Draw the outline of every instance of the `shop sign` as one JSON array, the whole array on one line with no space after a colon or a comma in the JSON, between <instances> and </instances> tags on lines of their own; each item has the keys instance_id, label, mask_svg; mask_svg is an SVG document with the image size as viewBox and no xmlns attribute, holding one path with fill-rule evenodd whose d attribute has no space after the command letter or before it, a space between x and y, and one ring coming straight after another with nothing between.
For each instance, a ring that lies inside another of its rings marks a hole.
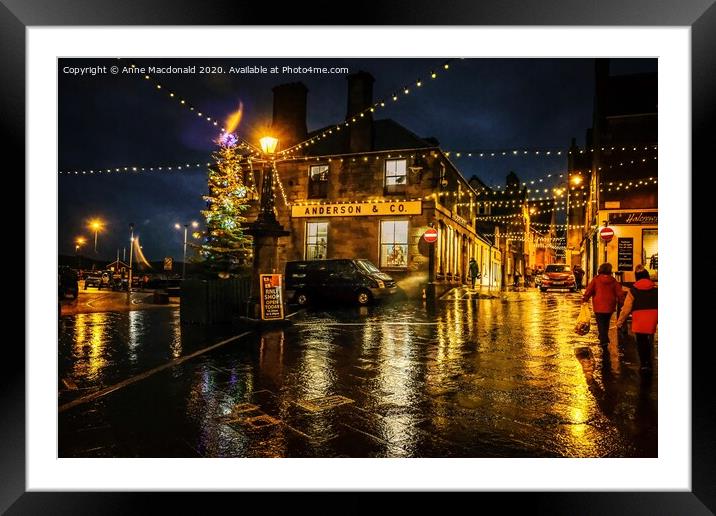
<instances>
[{"instance_id":1,"label":"shop sign","mask_svg":"<svg viewBox=\"0 0 716 516\"><path fill-rule=\"evenodd\" d=\"M631 212L609 213L608 220L610 225L658 225L658 212L654 211L652 212L634 211L636 212Z\"/></svg>"},{"instance_id":2,"label":"shop sign","mask_svg":"<svg viewBox=\"0 0 716 516\"><path fill-rule=\"evenodd\" d=\"M283 295L282 288L283 283L281 274L260 274L260 294L261 316L262 320L280 320L284 319Z\"/></svg>"},{"instance_id":3,"label":"shop sign","mask_svg":"<svg viewBox=\"0 0 716 516\"><path fill-rule=\"evenodd\" d=\"M633 238L629 237L625 238L620 237L617 244L618 250L618 271L632 271L634 266L633 263L633 253L634 247L633 242Z\"/></svg>"},{"instance_id":4,"label":"shop sign","mask_svg":"<svg viewBox=\"0 0 716 516\"><path fill-rule=\"evenodd\" d=\"M324 204L293 205L291 209L291 216L295 218L310 217L343 217L366 216L407 215L420 215L422 212L422 201L402 201L368 202Z\"/></svg>"},{"instance_id":5,"label":"shop sign","mask_svg":"<svg viewBox=\"0 0 716 516\"><path fill-rule=\"evenodd\" d=\"M166 271L172 271L173 267L173 258L171 257L165 257L163 261L163 269Z\"/></svg>"}]
</instances>

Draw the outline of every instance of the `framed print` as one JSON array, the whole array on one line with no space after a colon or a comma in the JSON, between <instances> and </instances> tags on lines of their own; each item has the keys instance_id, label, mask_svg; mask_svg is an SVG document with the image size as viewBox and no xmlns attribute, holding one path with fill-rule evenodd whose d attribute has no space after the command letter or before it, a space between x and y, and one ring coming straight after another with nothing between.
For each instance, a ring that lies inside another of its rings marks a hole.
<instances>
[{"instance_id":1,"label":"framed print","mask_svg":"<svg viewBox=\"0 0 716 516\"><path fill-rule=\"evenodd\" d=\"M34 513L51 503L60 512L142 503L133 495L93 491L462 491L542 512L573 514L588 504L592 513L713 513L716 502L705 348L691 343L691 185L711 181L690 171L705 160L713 127L715 7L704 1L586 5L558 2L507 9L499 3L435 8L426 4L361 9L350 27L337 24L319 7L281 9L268 20L256 7L223 3L96 4L92 7L3 0L1 32L4 70L2 103L9 148L24 149L26 181L26 350L11 359L4 408L2 508L10 514ZM59 303L46 293L57 283ZM670 314L658 321L658 304Z\"/></svg>"}]
</instances>

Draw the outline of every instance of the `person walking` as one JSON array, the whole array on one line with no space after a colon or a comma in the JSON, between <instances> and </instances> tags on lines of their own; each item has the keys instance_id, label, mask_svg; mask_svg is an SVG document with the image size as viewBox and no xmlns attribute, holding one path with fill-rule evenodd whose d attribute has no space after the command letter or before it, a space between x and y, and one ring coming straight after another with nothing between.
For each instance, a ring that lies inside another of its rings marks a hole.
<instances>
[{"instance_id":1,"label":"person walking","mask_svg":"<svg viewBox=\"0 0 716 516\"><path fill-rule=\"evenodd\" d=\"M578 264L576 265L575 265L573 269L573 273L575 280L575 288L579 290L583 289L583 283L582 285L584 275L584 271L581 266Z\"/></svg>"},{"instance_id":2,"label":"person walking","mask_svg":"<svg viewBox=\"0 0 716 516\"><path fill-rule=\"evenodd\" d=\"M597 275L591 281L587 287L583 296L583 302L588 302L591 297L598 329L599 341L601 345L606 346L609 342L609 325L611 318L617 307L617 303L621 301L624 296L621 285L612 275L612 266L608 263L604 263L599 266Z\"/></svg>"},{"instance_id":3,"label":"person walking","mask_svg":"<svg viewBox=\"0 0 716 516\"><path fill-rule=\"evenodd\" d=\"M617 322L618 329L624 327L629 314L632 313L632 331L635 336L641 367L644 370L651 370L651 360L653 345L653 338L656 331L658 320L658 310L657 305L658 297L656 285L650 278L649 272L643 268L635 272L635 282L627 294L622 310Z\"/></svg>"},{"instance_id":4,"label":"person walking","mask_svg":"<svg viewBox=\"0 0 716 516\"><path fill-rule=\"evenodd\" d=\"M471 285L474 290L475 287L476 280L479 276L479 271L477 263L474 257L469 260L469 274L471 281Z\"/></svg>"},{"instance_id":5,"label":"person walking","mask_svg":"<svg viewBox=\"0 0 716 516\"><path fill-rule=\"evenodd\" d=\"M532 277L533 273L533 268L526 264L525 269L525 275L524 286L527 287L531 286Z\"/></svg>"}]
</instances>

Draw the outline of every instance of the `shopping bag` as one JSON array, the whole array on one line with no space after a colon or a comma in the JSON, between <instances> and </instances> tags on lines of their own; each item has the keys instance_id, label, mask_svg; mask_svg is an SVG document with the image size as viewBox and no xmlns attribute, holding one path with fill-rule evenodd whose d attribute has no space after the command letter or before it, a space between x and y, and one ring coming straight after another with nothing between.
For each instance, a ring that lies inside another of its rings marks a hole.
<instances>
[{"instance_id":1,"label":"shopping bag","mask_svg":"<svg viewBox=\"0 0 716 516\"><path fill-rule=\"evenodd\" d=\"M579 335L585 335L589 333L591 316L588 303L583 303L581 307L579 315L576 322L575 328L575 332Z\"/></svg>"}]
</instances>

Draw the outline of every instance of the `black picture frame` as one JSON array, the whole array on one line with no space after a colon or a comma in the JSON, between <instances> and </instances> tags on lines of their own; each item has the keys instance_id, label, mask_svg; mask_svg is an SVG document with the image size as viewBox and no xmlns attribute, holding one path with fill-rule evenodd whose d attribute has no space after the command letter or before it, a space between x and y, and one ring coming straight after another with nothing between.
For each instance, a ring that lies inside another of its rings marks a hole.
<instances>
[{"instance_id":1,"label":"black picture frame","mask_svg":"<svg viewBox=\"0 0 716 516\"><path fill-rule=\"evenodd\" d=\"M3 71L0 81L0 119L5 135L4 148L11 149L24 170L25 142L25 29L30 26L57 25L276 25L291 24L322 25L455 25L690 26L692 38L692 169L708 171L713 165L706 160L714 145L716 103L716 7L713 0L522 0L454 1L448 4L419 0L407 2L361 1L348 17L344 8L323 0L309 3L282 4L281 8L267 11L264 4L222 0L0 0L0 62ZM716 445L711 384L710 339L692 348L692 488L690 492L476 493L478 505L495 501L507 515L517 508L535 513L564 514L713 514L716 510ZM193 512L195 507L182 493L165 494L25 492L25 386L25 355L23 347L6 345L4 356L6 366L2 376L0 439L0 510L12 514L124 514L148 511L147 504L161 496L162 511ZM369 509L371 503L354 493L334 508L343 512ZM266 502L266 494L240 494L244 507ZM425 497L417 494L402 503L405 511L413 505L425 508ZM699 190L710 192L714 175L705 173L699 179ZM695 321L710 304L693 303ZM271 497L272 508L286 497ZM687 341L667 345L688 346ZM335 502L321 498L322 505Z\"/></svg>"}]
</instances>

